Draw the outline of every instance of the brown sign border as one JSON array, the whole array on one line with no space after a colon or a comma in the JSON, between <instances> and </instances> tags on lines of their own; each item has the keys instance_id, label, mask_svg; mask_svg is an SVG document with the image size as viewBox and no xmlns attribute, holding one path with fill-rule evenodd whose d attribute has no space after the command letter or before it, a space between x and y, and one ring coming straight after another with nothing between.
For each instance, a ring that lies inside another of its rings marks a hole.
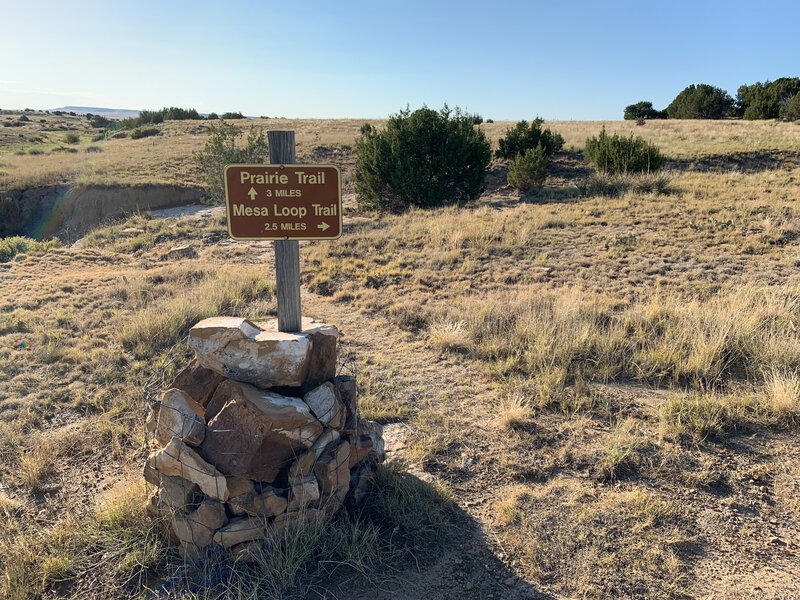
<instances>
[{"instance_id":1,"label":"brown sign border","mask_svg":"<svg viewBox=\"0 0 800 600\"><path fill-rule=\"evenodd\" d=\"M269 164L236 163L226 165L223 170L223 179L225 194L227 229L230 238L239 241L299 241L332 240L339 239L343 233L342 196L342 182L341 171L338 166L331 164L313 164L309 163L299 164ZM316 236L312 237L294 236L282 236L278 237L274 236L252 237L237 237L232 234L230 217L231 205L229 194L227 176L228 169L234 167L262 168L267 167L273 168L298 167L328 167L336 169L338 180L338 205L339 233L335 236Z\"/></svg>"}]
</instances>

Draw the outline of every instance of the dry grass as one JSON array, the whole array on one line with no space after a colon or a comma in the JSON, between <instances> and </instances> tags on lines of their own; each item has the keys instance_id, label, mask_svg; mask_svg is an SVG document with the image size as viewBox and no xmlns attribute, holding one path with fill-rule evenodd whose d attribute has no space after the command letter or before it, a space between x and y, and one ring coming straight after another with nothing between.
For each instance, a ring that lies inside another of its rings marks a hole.
<instances>
[{"instance_id":1,"label":"dry grass","mask_svg":"<svg viewBox=\"0 0 800 600\"><path fill-rule=\"evenodd\" d=\"M793 423L800 421L800 378L796 372L787 372L773 371L767 378L765 385L765 391L772 411L780 422Z\"/></svg>"},{"instance_id":2,"label":"dry grass","mask_svg":"<svg viewBox=\"0 0 800 600\"><path fill-rule=\"evenodd\" d=\"M533 411L529 403L520 395L516 395L505 399L500 406L500 412L498 416L498 423L502 428L512 430L523 426L527 424L533 415Z\"/></svg>"},{"instance_id":3,"label":"dry grass","mask_svg":"<svg viewBox=\"0 0 800 600\"><path fill-rule=\"evenodd\" d=\"M680 548L688 539L681 530L680 521L672 505L652 492L640 490L591 490L578 480L556 479L547 485L515 488L500 501L497 508L498 518L515 553L524 558L525 569L534 578L565 595L586 598L681 598L687 588L686 561L681 557Z\"/></svg>"},{"instance_id":4,"label":"dry grass","mask_svg":"<svg viewBox=\"0 0 800 600\"><path fill-rule=\"evenodd\" d=\"M491 499L497 529L491 531L528 579L557 596L653 598L698 597L689 580L701 578L684 543L690 530L716 570L740 561L785 562L778 550L759 546L770 518L787 525L798 514L796 458L800 356L800 249L795 200L800 194L800 169L789 153L798 151L800 128L792 124L669 122L613 123L619 133L635 132L661 145L672 162L668 195L659 182L625 186L611 194L579 186L585 175L570 156L560 156L546 190L525 199L501 187L472 205L394 215L349 212L342 240L303 245L303 283L329 300L314 302L367 328L344 368L358 378L362 416L386 422L404 421L411 435L403 457L456 489L456 500L486 529L492 520L471 501L476 493ZM144 386L155 387L187 359L181 340L192 321L219 311L261 316L274 313L271 283L262 278L270 255L259 245L197 243L202 231L222 232L222 221L158 221L141 215L91 234L88 249L57 249L8 264L0 278L0 450L3 458L0 542L9 594L60 593L57 580L67 579L77 595L91 580L76 544L99 539L68 533L96 522L95 493L68 476L99 464L102 476L113 481L126 462L138 463ZM195 183L187 157L204 142L203 123L166 123L156 138L102 142L103 152L67 156L87 181L148 181L156 171L172 182ZM238 571L207 596L288 595L285 587L307 568L291 554L261 557L288 578L268 585L254 571ZM361 121L262 121L262 125L298 130L301 154L309 157L317 146L351 144ZM411 480L393 484L375 528L400 515L410 528L423 510L437 516L441 507L407 491L420 483ZM108 596L130 594L137 560L162 574L171 568L126 543L102 550L132 568L99 583ZM372 564L373 529L342 529L340 541L316 547L359 570ZM55 155L0 156L1 170L36 176ZM181 239L195 243L201 258L164 266L157 257ZM601 123L552 123L576 149ZM733 530L697 518L708 511L723 514L736 504L749 507ZM135 528L136 512L111 521L104 540ZM407 540L443 535L426 521ZM482 124L494 140L509 124ZM52 525L44 534L34 518L42 511ZM37 450L40 431L53 451ZM434 497L447 499L450 493L434 485ZM730 555L717 551L730 538Z\"/></svg>"}]
</instances>

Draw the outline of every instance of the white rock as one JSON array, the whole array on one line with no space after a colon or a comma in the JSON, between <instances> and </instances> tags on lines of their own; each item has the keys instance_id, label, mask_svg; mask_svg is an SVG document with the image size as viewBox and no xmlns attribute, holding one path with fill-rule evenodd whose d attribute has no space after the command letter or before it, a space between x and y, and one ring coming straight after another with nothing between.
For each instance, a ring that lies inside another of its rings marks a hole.
<instances>
[{"instance_id":1,"label":"white rock","mask_svg":"<svg viewBox=\"0 0 800 600\"><path fill-rule=\"evenodd\" d=\"M272 331L264 331L248 320L229 317L218 317L204 320L189 331L189 345L196 354L200 365L236 381L248 383L264 388L279 386L296 387L302 386L309 371L312 343L309 335L300 333L294 334Z\"/></svg>"}]
</instances>

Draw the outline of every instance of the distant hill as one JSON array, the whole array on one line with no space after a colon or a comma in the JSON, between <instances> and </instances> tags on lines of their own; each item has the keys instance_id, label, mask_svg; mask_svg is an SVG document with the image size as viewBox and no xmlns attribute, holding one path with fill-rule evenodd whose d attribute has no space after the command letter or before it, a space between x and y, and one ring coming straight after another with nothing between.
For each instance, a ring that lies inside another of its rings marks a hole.
<instances>
[{"instance_id":1,"label":"distant hill","mask_svg":"<svg viewBox=\"0 0 800 600\"><path fill-rule=\"evenodd\" d=\"M104 116L110 118L134 118L138 116L140 112L139 110L118 109L97 107L69 106L53 109L68 112L74 112L77 114L83 114L90 113Z\"/></svg>"}]
</instances>

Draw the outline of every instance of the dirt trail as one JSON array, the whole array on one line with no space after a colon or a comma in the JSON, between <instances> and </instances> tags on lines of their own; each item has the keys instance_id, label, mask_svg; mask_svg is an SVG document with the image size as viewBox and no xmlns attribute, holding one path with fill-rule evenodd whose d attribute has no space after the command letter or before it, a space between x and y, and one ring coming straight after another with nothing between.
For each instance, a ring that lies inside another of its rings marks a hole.
<instances>
[{"instance_id":1,"label":"dirt trail","mask_svg":"<svg viewBox=\"0 0 800 600\"><path fill-rule=\"evenodd\" d=\"M497 433L486 407L496 400L488 378L467 361L451 355L441 355L427 346L422 338L402 331L385 319L364 316L349 307L303 290L303 313L336 325L343 332L342 345L360 359L366 359L373 363L369 368L380 377L393 377L400 384L399 388L412 397L419 410L432 406L444 397L455 421L463 428L458 434L459 442L447 450L466 466L455 484L448 480L460 513L458 532L439 557L414 569L398 573L377 586L363 586L355 593L352 588L340 598L365 599L386 599L402 597L409 600L481 598L528 599L553 597L536 589L520 578L504 560L508 558L491 534L487 514L501 490L488 486L483 468L475 458ZM411 466L411 472L424 479L435 475ZM403 434L390 424L389 428L401 439ZM390 442L390 454L402 455L402 448L393 454Z\"/></svg>"}]
</instances>

